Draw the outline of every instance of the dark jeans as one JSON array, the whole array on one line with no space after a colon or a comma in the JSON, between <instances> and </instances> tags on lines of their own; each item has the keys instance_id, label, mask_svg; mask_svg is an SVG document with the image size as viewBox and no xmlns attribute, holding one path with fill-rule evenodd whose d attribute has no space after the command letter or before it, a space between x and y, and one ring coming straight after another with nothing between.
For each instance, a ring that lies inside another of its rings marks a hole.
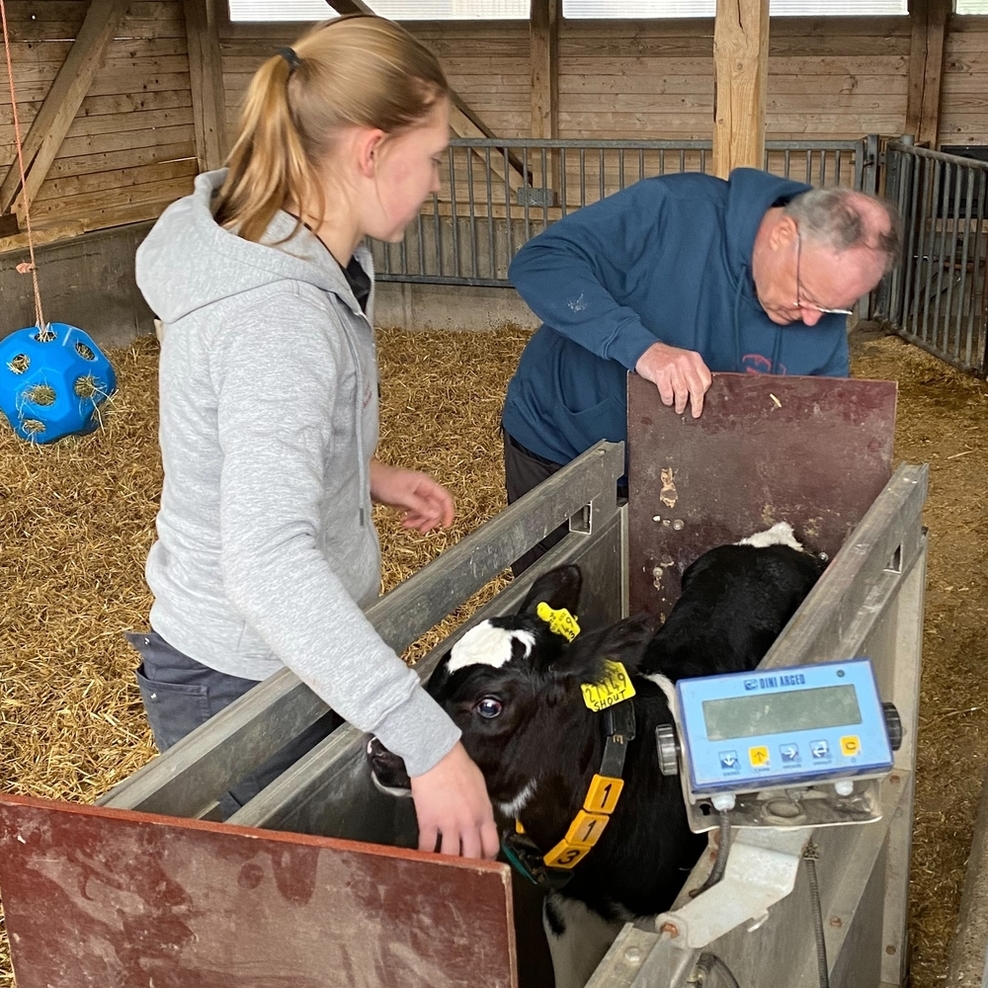
<instances>
[{"instance_id":1,"label":"dark jeans","mask_svg":"<svg viewBox=\"0 0 988 988\"><path fill-rule=\"evenodd\" d=\"M144 633L126 632L127 641L140 653L143 661L136 674L143 702L157 747L162 753L256 685L256 681L232 676L210 669L178 651L154 631ZM259 767L242 779L220 798L221 819L226 819L257 794L293 763L331 733L343 720L330 710Z\"/></svg>"}]
</instances>

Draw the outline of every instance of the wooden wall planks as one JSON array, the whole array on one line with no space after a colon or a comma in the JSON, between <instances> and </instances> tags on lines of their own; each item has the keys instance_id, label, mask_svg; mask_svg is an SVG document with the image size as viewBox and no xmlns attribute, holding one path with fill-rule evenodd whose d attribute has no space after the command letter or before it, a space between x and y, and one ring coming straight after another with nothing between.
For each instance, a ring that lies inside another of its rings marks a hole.
<instances>
[{"instance_id":1,"label":"wooden wall planks","mask_svg":"<svg viewBox=\"0 0 988 988\"><path fill-rule=\"evenodd\" d=\"M38 196L39 221L69 215L91 230L140 214L144 219L189 190L195 167L195 138L183 0L133 0ZM561 138L710 138L713 109L713 20L564 22L560 24L558 125ZM858 137L866 133L900 134L905 124L911 27L906 17L784 18L771 21L766 121L768 138ZM531 124L530 34L527 23L517 22L416 22L408 27L439 55L454 87L494 132L507 137L529 137ZM88 0L7 0L21 124L28 128L84 18ZM988 17L954 17L950 21L944 68L939 140L949 143L988 143ZM280 44L292 42L305 25L250 30L242 24L220 38L228 134L235 128L240 102L253 69ZM0 85L0 165L9 165L14 153L7 89Z\"/></svg>"},{"instance_id":2,"label":"wooden wall planks","mask_svg":"<svg viewBox=\"0 0 988 988\"><path fill-rule=\"evenodd\" d=\"M131 0L32 207L32 219L40 228L51 222L80 221L84 231L155 217L165 205L189 191L195 171L194 133L185 25L181 4L175 0ZM26 133L67 55L86 14L88 0L6 0L12 43L12 58L22 136ZM9 166L15 154L8 86L0 87L0 165Z\"/></svg>"}]
</instances>

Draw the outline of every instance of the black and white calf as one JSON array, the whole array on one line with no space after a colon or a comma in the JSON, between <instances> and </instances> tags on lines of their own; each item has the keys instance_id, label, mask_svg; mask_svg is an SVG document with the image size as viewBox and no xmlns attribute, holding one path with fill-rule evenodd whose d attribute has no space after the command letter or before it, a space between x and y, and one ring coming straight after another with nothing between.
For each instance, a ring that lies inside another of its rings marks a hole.
<instances>
[{"instance_id":1,"label":"black and white calf","mask_svg":"<svg viewBox=\"0 0 988 988\"><path fill-rule=\"evenodd\" d=\"M470 629L441 661L426 686L462 730L465 748L483 772L491 799L506 817L518 820L542 854L556 847L581 809L593 776L600 772L607 735L603 715L585 705L581 684L602 682L605 658L623 662L634 684L635 739L626 745L624 788L597 843L573 869L565 887L546 896L544 917L558 988L583 986L623 922L667 910L707 841L688 829L679 780L660 774L654 727L671 719L661 681L754 668L814 584L824 565L816 556L799 550L788 525L757 536L758 543L718 546L698 558L683 573L681 598L657 633L651 619L633 616L604 629L583 631L570 641L535 613L540 602L578 614L582 575L574 565L553 570L537 580L517 614L490 619ZM408 784L400 761L372 740L367 750L378 785L389 788Z\"/></svg>"}]
</instances>

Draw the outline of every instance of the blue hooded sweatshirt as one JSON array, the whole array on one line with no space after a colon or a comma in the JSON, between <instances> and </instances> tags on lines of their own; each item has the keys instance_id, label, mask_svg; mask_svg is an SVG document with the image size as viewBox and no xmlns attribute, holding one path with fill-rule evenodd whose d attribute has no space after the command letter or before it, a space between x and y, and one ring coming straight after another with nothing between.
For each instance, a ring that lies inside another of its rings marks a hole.
<instances>
[{"instance_id":1,"label":"blue hooded sweatshirt","mask_svg":"<svg viewBox=\"0 0 988 988\"><path fill-rule=\"evenodd\" d=\"M772 322L758 301L750 267L755 235L768 208L783 205L810 186L751 169L737 169L727 181L698 173L647 178L616 194L572 213L523 246L512 262L508 277L543 324L528 343L508 388L502 421L506 432L533 453L559 464L568 462L601 439L620 441L626 439L626 374L655 341L698 352L712 371L838 376L849 375L846 316L826 314L812 327L799 322L783 327Z\"/></svg>"}]
</instances>

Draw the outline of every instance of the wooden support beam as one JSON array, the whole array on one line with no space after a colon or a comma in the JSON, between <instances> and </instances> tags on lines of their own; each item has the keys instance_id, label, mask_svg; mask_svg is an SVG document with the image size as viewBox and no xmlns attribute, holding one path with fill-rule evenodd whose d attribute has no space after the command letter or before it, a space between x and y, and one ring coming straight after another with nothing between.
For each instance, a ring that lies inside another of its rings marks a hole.
<instances>
[{"instance_id":1,"label":"wooden support beam","mask_svg":"<svg viewBox=\"0 0 988 988\"><path fill-rule=\"evenodd\" d=\"M496 138L496 135L455 91L451 91L450 128L457 137L468 138ZM375 13L363 0L325 0L340 15L355 13ZM507 171L507 178L510 188L515 189L525 184L521 163L516 160L513 156L509 156L509 167ZM491 169L502 181L506 180L502 156L491 155Z\"/></svg>"},{"instance_id":2,"label":"wooden support beam","mask_svg":"<svg viewBox=\"0 0 988 988\"><path fill-rule=\"evenodd\" d=\"M183 0L186 26L197 157L200 172L220 168L226 156L227 144L224 89L220 46L219 42L217 0Z\"/></svg>"},{"instance_id":3,"label":"wooden support beam","mask_svg":"<svg viewBox=\"0 0 988 988\"><path fill-rule=\"evenodd\" d=\"M726 178L734 168L744 166L759 168L764 166L765 118L769 32L769 0L717 0L714 40L715 93L713 140L713 169L717 176Z\"/></svg>"},{"instance_id":4,"label":"wooden support beam","mask_svg":"<svg viewBox=\"0 0 988 988\"><path fill-rule=\"evenodd\" d=\"M29 204L35 197L89 89L107 48L128 5L128 0L91 0L83 23L23 143L23 152L27 183L23 190L16 155L0 187L0 213L8 212L20 195L22 205Z\"/></svg>"},{"instance_id":5,"label":"wooden support beam","mask_svg":"<svg viewBox=\"0 0 988 988\"><path fill-rule=\"evenodd\" d=\"M331 5L336 12L342 15L357 13L375 13L372 9L360 0L326 0L327 3Z\"/></svg>"},{"instance_id":6,"label":"wooden support beam","mask_svg":"<svg viewBox=\"0 0 988 988\"><path fill-rule=\"evenodd\" d=\"M455 92L450 111L450 129L457 137L468 138L495 138L496 136L472 114L462 101L458 104ZM507 180L510 189L515 190L526 184L522 164L515 156L508 154L508 166L505 170L504 156L495 149L491 149L490 168L502 183ZM478 151L478 157L486 160L484 155Z\"/></svg>"},{"instance_id":7,"label":"wooden support beam","mask_svg":"<svg viewBox=\"0 0 988 988\"><path fill-rule=\"evenodd\" d=\"M558 52L560 9L560 0L531 0L530 15L530 52L532 87L532 104L531 137L538 139L554 139L558 137Z\"/></svg>"},{"instance_id":8,"label":"wooden support beam","mask_svg":"<svg viewBox=\"0 0 988 988\"><path fill-rule=\"evenodd\" d=\"M451 94L451 128L458 137L497 137L494 133L454 90ZM360 13L375 13L363 0L326 0L326 3L341 15Z\"/></svg>"},{"instance_id":9,"label":"wooden support beam","mask_svg":"<svg viewBox=\"0 0 988 988\"><path fill-rule=\"evenodd\" d=\"M952 12L952 0L910 0L911 40L905 132L914 136L917 143L936 147L938 139L939 115L942 88L944 56L948 22Z\"/></svg>"},{"instance_id":10,"label":"wooden support beam","mask_svg":"<svg viewBox=\"0 0 988 988\"><path fill-rule=\"evenodd\" d=\"M558 137L558 51L561 4L560 0L531 0L530 11L530 53L532 102L531 107L531 137L549 141ZM560 157L558 150L550 150L546 158L546 176L535 175L536 184L545 186L549 190L559 189ZM556 198L553 192L552 201Z\"/></svg>"}]
</instances>

